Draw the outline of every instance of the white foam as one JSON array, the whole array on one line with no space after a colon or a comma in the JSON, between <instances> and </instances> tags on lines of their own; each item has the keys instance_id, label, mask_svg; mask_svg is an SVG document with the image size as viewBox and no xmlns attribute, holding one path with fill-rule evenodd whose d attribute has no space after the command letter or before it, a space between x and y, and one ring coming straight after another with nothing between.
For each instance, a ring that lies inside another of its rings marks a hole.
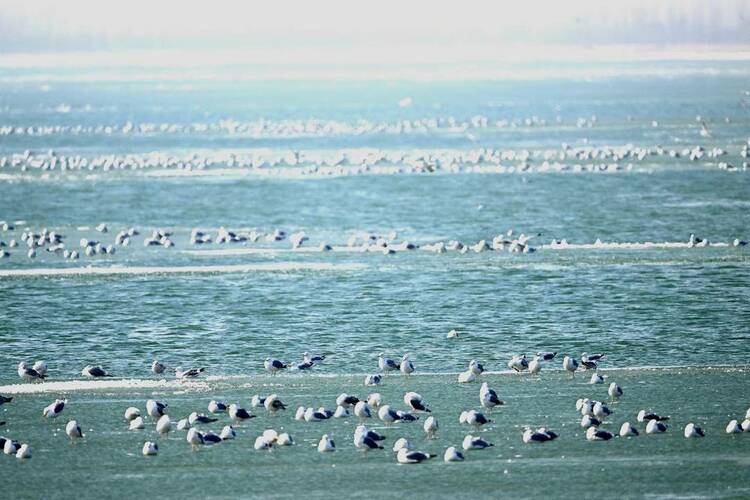
<instances>
[{"instance_id":1,"label":"white foam","mask_svg":"<svg viewBox=\"0 0 750 500\"><path fill-rule=\"evenodd\" d=\"M301 271L305 270L320 271L344 271L359 270L365 268L365 264L349 263L341 264L310 262L281 262L275 263L240 264L233 265L183 266L162 266L106 267L43 268L0 270L0 277L56 276L101 275L140 275L163 274L212 273L228 273L284 271Z\"/></svg>"},{"instance_id":2,"label":"white foam","mask_svg":"<svg viewBox=\"0 0 750 500\"><path fill-rule=\"evenodd\" d=\"M96 380L74 380L21 384L15 384L0 386L0 394L26 394L59 393L78 391L104 389L178 389L207 390L209 387L208 383L197 381L132 379L100 379Z\"/></svg>"}]
</instances>

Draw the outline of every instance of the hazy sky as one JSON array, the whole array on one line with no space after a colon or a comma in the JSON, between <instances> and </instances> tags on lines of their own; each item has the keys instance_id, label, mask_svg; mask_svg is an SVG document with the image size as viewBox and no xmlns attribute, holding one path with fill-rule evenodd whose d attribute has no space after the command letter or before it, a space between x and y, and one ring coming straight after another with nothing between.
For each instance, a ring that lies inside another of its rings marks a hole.
<instances>
[{"instance_id":1,"label":"hazy sky","mask_svg":"<svg viewBox=\"0 0 750 500\"><path fill-rule=\"evenodd\" d=\"M398 48L402 44L420 44L438 50L458 44L491 45L560 43L583 45L635 43L698 44L750 44L750 0L608 0L546 1L533 0L495 1L463 0L451 2L412 0L383 0L368 2L349 0L292 1L288 0L246 1L215 0L199 2L160 0L98 1L74 0L1 0L0 5L0 53L148 49L248 49L289 47L297 48L349 46Z\"/></svg>"}]
</instances>

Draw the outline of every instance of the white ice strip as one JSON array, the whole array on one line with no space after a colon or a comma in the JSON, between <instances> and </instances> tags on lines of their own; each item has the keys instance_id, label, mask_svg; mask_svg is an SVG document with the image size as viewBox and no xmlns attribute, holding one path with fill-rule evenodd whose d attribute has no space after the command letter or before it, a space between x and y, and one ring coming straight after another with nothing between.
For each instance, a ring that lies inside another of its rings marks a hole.
<instances>
[{"instance_id":1,"label":"white ice strip","mask_svg":"<svg viewBox=\"0 0 750 500\"><path fill-rule=\"evenodd\" d=\"M188 390L206 390L210 387L206 382L196 381L133 379L114 379L103 380L71 380L37 383L15 384L0 386L0 394L29 394L52 393L63 393L73 391L95 390L102 389L165 389Z\"/></svg>"},{"instance_id":2,"label":"white ice strip","mask_svg":"<svg viewBox=\"0 0 750 500\"><path fill-rule=\"evenodd\" d=\"M328 263L280 262L274 263L240 264L233 265L185 266L148 266L126 267L86 267L18 269L0 270L0 277L39 276L66 276L89 275L139 275L164 274L215 273L267 272L302 271L346 271L359 270L365 268L365 264L351 263L338 264Z\"/></svg>"}]
</instances>

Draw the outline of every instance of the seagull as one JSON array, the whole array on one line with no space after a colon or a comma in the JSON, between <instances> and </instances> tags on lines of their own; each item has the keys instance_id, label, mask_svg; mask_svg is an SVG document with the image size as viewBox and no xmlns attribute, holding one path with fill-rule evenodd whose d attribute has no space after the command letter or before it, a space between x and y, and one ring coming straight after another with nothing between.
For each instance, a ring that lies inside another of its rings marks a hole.
<instances>
[{"instance_id":1,"label":"seagull","mask_svg":"<svg viewBox=\"0 0 750 500\"><path fill-rule=\"evenodd\" d=\"M372 393L368 395L367 402L367 404L371 407L377 408L381 406L382 402L382 399L381 394L376 392L377 393Z\"/></svg>"},{"instance_id":2,"label":"seagull","mask_svg":"<svg viewBox=\"0 0 750 500\"><path fill-rule=\"evenodd\" d=\"M530 373L534 375L538 374L541 370L541 359L539 356L535 356L529 364L528 366L529 370Z\"/></svg>"},{"instance_id":3,"label":"seagull","mask_svg":"<svg viewBox=\"0 0 750 500\"><path fill-rule=\"evenodd\" d=\"M188 430L192 427L191 426L188 419L186 418L182 418L184 419L180 419L177 423L177 430Z\"/></svg>"},{"instance_id":4,"label":"seagull","mask_svg":"<svg viewBox=\"0 0 750 500\"><path fill-rule=\"evenodd\" d=\"M684 429L684 434L685 438L705 437L704 431L699 427L692 423L688 423Z\"/></svg>"},{"instance_id":5,"label":"seagull","mask_svg":"<svg viewBox=\"0 0 750 500\"><path fill-rule=\"evenodd\" d=\"M405 464L409 464L420 463L424 461L435 457L437 455L416 451L411 451L404 449L400 449L397 454L397 459L398 463Z\"/></svg>"},{"instance_id":6,"label":"seagull","mask_svg":"<svg viewBox=\"0 0 750 500\"><path fill-rule=\"evenodd\" d=\"M524 353L524 355L514 355L508 363L507 366L517 372L528 371L529 365Z\"/></svg>"},{"instance_id":7,"label":"seagull","mask_svg":"<svg viewBox=\"0 0 750 500\"><path fill-rule=\"evenodd\" d=\"M130 407L125 410L124 416L126 421L131 421L136 418L140 416L141 414L139 409L134 407Z\"/></svg>"},{"instance_id":8,"label":"seagull","mask_svg":"<svg viewBox=\"0 0 750 500\"><path fill-rule=\"evenodd\" d=\"M596 370L597 368L597 363L593 361L587 360L583 360L582 358L581 363L581 367L582 365L584 370Z\"/></svg>"},{"instance_id":9,"label":"seagull","mask_svg":"<svg viewBox=\"0 0 750 500\"><path fill-rule=\"evenodd\" d=\"M282 433L277 436L276 444L280 446L290 446L294 444L294 441L291 436L287 433Z\"/></svg>"},{"instance_id":10,"label":"seagull","mask_svg":"<svg viewBox=\"0 0 750 500\"><path fill-rule=\"evenodd\" d=\"M413 422L419 420L419 417L404 411L399 410L396 412L400 420L404 422Z\"/></svg>"},{"instance_id":11,"label":"seagull","mask_svg":"<svg viewBox=\"0 0 750 500\"><path fill-rule=\"evenodd\" d=\"M495 391L489 388L487 382L483 382L483 383L480 389L480 397L479 397L481 406L486 409L491 410L496 406L504 405L504 402L499 399Z\"/></svg>"},{"instance_id":12,"label":"seagull","mask_svg":"<svg viewBox=\"0 0 750 500\"><path fill-rule=\"evenodd\" d=\"M615 400L622 396L623 392L620 386L614 382L613 382L609 384L608 393L612 400Z\"/></svg>"},{"instance_id":13,"label":"seagull","mask_svg":"<svg viewBox=\"0 0 750 500\"><path fill-rule=\"evenodd\" d=\"M50 418L55 418L61 414L66 404L66 400L55 399L55 401L43 409L43 416Z\"/></svg>"},{"instance_id":14,"label":"seagull","mask_svg":"<svg viewBox=\"0 0 750 500\"><path fill-rule=\"evenodd\" d=\"M746 418L741 424L741 427L744 433L750 431L750 418Z\"/></svg>"},{"instance_id":15,"label":"seagull","mask_svg":"<svg viewBox=\"0 0 750 500\"><path fill-rule=\"evenodd\" d=\"M129 429L132 430L141 430L145 428L145 423L143 418L139 416L132 420L129 424Z\"/></svg>"},{"instance_id":16,"label":"seagull","mask_svg":"<svg viewBox=\"0 0 750 500\"><path fill-rule=\"evenodd\" d=\"M182 370L180 366L175 369L175 377L179 379L195 378L206 370L204 367L197 368L193 368L186 370Z\"/></svg>"},{"instance_id":17,"label":"seagull","mask_svg":"<svg viewBox=\"0 0 750 500\"><path fill-rule=\"evenodd\" d=\"M288 366L280 361L269 357L264 362L264 368L269 372L274 375L280 370L287 368Z\"/></svg>"},{"instance_id":18,"label":"seagull","mask_svg":"<svg viewBox=\"0 0 750 500\"><path fill-rule=\"evenodd\" d=\"M317 450L322 453L335 451L335 445L334 441L330 438L328 434L324 434L321 438L317 446Z\"/></svg>"},{"instance_id":19,"label":"seagull","mask_svg":"<svg viewBox=\"0 0 750 500\"><path fill-rule=\"evenodd\" d=\"M198 414L197 412L193 412L188 416L188 421L191 426L198 424L203 424L212 423L218 421L218 419L208 417L202 414Z\"/></svg>"},{"instance_id":20,"label":"seagull","mask_svg":"<svg viewBox=\"0 0 750 500\"><path fill-rule=\"evenodd\" d=\"M25 362L20 362L18 366L18 375L24 380L28 382L42 380L47 377L44 375L39 373L32 368L28 368Z\"/></svg>"},{"instance_id":21,"label":"seagull","mask_svg":"<svg viewBox=\"0 0 750 500\"><path fill-rule=\"evenodd\" d=\"M351 414L348 408L346 408L342 406L337 406L336 410L334 412L333 417L336 418L345 418L350 416Z\"/></svg>"},{"instance_id":22,"label":"seagull","mask_svg":"<svg viewBox=\"0 0 750 500\"><path fill-rule=\"evenodd\" d=\"M204 444L204 438L203 434L196 429L192 428L187 432L186 441L193 446L201 445Z\"/></svg>"},{"instance_id":23,"label":"seagull","mask_svg":"<svg viewBox=\"0 0 750 500\"><path fill-rule=\"evenodd\" d=\"M146 403L146 408L147 414L151 417L155 419L159 419L165 414L164 410L169 406L164 403L150 399Z\"/></svg>"},{"instance_id":24,"label":"seagull","mask_svg":"<svg viewBox=\"0 0 750 500\"><path fill-rule=\"evenodd\" d=\"M601 402L595 402L593 409L593 415L598 418L602 419L610 415L611 411L606 405Z\"/></svg>"},{"instance_id":25,"label":"seagull","mask_svg":"<svg viewBox=\"0 0 750 500\"><path fill-rule=\"evenodd\" d=\"M280 410L286 410L286 405L280 400L276 394L272 394L267 397L263 403L266 410L272 413L274 413Z\"/></svg>"},{"instance_id":26,"label":"seagull","mask_svg":"<svg viewBox=\"0 0 750 500\"><path fill-rule=\"evenodd\" d=\"M171 430L172 423L168 415L162 415L158 420L156 424L156 431L162 434L168 434Z\"/></svg>"},{"instance_id":27,"label":"seagull","mask_svg":"<svg viewBox=\"0 0 750 500\"><path fill-rule=\"evenodd\" d=\"M587 429L601 425L601 421L595 417L588 415L584 415L581 420L580 424L583 429Z\"/></svg>"},{"instance_id":28,"label":"seagull","mask_svg":"<svg viewBox=\"0 0 750 500\"><path fill-rule=\"evenodd\" d=\"M326 411L315 410L312 408L307 408L304 414L304 418L306 422L315 422L328 419L333 415Z\"/></svg>"},{"instance_id":29,"label":"seagull","mask_svg":"<svg viewBox=\"0 0 750 500\"><path fill-rule=\"evenodd\" d=\"M378 365L380 370L386 374L391 371L395 371L400 369L400 365L391 359L385 357L384 353L380 353L378 356Z\"/></svg>"},{"instance_id":30,"label":"seagull","mask_svg":"<svg viewBox=\"0 0 750 500\"><path fill-rule=\"evenodd\" d=\"M380 407L378 411L378 415L379 419L388 425L402 418L394 411L393 411L389 405L385 405Z\"/></svg>"},{"instance_id":31,"label":"seagull","mask_svg":"<svg viewBox=\"0 0 750 500\"><path fill-rule=\"evenodd\" d=\"M539 442L544 442L554 440L559 436L557 434L551 431L541 428L535 431L531 429L527 428L522 435L522 439L524 443Z\"/></svg>"},{"instance_id":32,"label":"seagull","mask_svg":"<svg viewBox=\"0 0 750 500\"><path fill-rule=\"evenodd\" d=\"M466 435L462 443L463 451L475 450L479 450L494 446L495 445L485 440L480 437L475 437L470 434Z\"/></svg>"},{"instance_id":33,"label":"seagull","mask_svg":"<svg viewBox=\"0 0 750 500\"><path fill-rule=\"evenodd\" d=\"M477 377L477 376L474 372L470 370L467 370L458 374L458 382L461 383L471 383L476 381Z\"/></svg>"},{"instance_id":34,"label":"seagull","mask_svg":"<svg viewBox=\"0 0 750 500\"><path fill-rule=\"evenodd\" d=\"M266 398L263 398L258 395L254 395L251 399L251 407L259 407L264 406L264 405Z\"/></svg>"},{"instance_id":35,"label":"seagull","mask_svg":"<svg viewBox=\"0 0 750 500\"><path fill-rule=\"evenodd\" d=\"M48 368L46 363L44 361L40 360L38 361L37 361L33 364L32 369L34 370L40 375L44 377L46 374Z\"/></svg>"},{"instance_id":36,"label":"seagull","mask_svg":"<svg viewBox=\"0 0 750 500\"><path fill-rule=\"evenodd\" d=\"M20 446L20 442L12 440L12 439L2 438L5 439L3 447L3 452L8 455L12 455L16 453Z\"/></svg>"},{"instance_id":37,"label":"seagull","mask_svg":"<svg viewBox=\"0 0 750 500\"><path fill-rule=\"evenodd\" d=\"M481 375L485 370L482 364L477 361L474 359L472 359L469 364L468 367L468 371L469 371L476 375Z\"/></svg>"},{"instance_id":38,"label":"seagull","mask_svg":"<svg viewBox=\"0 0 750 500\"><path fill-rule=\"evenodd\" d=\"M109 374L100 366L87 365L82 371L82 375L86 377L92 378L113 377Z\"/></svg>"},{"instance_id":39,"label":"seagull","mask_svg":"<svg viewBox=\"0 0 750 500\"><path fill-rule=\"evenodd\" d=\"M611 432L604 430L597 429L596 427L590 427L586 432L586 436L587 440L592 441L602 441L600 440L606 441L611 439L615 436Z\"/></svg>"},{"instance_id":40,"label":"seagull","mask_svg":"<svg viewBox=\"0 0 750 500\"><path fill-rule=\"evenodd\" d=\"M222 438L219 436L210 431L207 431L207 432L203 434L203 438L204 444L216 444L222 442Z\"/></svg>"},{"instance_id":41,"label":"seagull","mask_svg":"<svg viewBox=\"0 0 750 500\"><path fill-rule=\"evenodd\" d=\"M386 439L386 436L382 435L377 432L369 429L364 425L359 424L356 428L354 434L357 435L364 435L375 441L382 441Z\"/></svg>"},{"instance_id":42,"label":"seagull","mask_svg":"<svg viewBox=\"0 0 750 500\"><path fill-rule=\"evenodd\" d=\"M423 398L421 395L415 392L406 392L403 398L405 404L415 411L432 412L424 405Z\"/></svg>"},{"instance_id":43,"label":"seagull","mask_svg":"<svg viewBox=\"0 0 750 500\"><path fill-rule=\"evenodd\" d=\"M639 431L628 422L624 422L620 428L619 433L620 437L631 437L639 435Z\"/></svg>"},{"instance_id":44,"label":"seagull","mask_svg":"<svg viewBox=\"0 0 750 500\"><path fill-rule=\"evenodd\" d=\"M315 363L324 361L326 359L326 355L311 356L308 352L304 352L302 356L303 358L303 362L310 362Z\"/></svg>"},{"instance_id":45,"label":"seagull","mask_svg":"<svg viewBox=\"0 0 750 500\"><path fill-rule=\"evenodd\" d=\"M154 456L158 454L158 444L150 441L146 441L148 442L145 442L142 448L142 454L145 456Z\"/></svg>"},{"instance_id":46,"label":"seagull","mask_svg":"<svg viewBox=\"0 0 750 500\"><path fill-rule=\"evenodd\" d=\"M578 362L574 359L566 355L563 359L563 366L564 370L568 371L573 377L575 372L578 368Z\"/></svg>"},{"instance_id":47,"label":"seagull","mask_svg":"<svg viewBox=\"0 0 750 500\"><path fill-rule=\"evenodd\" d=\"M367 386L375 386L380 384L382 380L382 375L378 374L370 374L372 375L367 375L365 378L364 385Z\"/></svg>"},{"instance_id":48,"label":"seagull","mask_svg":"<svg viewBox=\"0 0 750 500\"><path fill-rule=\"evenodd\" d=\"M299 421L304 420L307 408L303 406L299 406L296 411L295 416L295 420Z\"/></svg>"},{"instance_id":49,"label":"seagull","mask_svg":"<svg viewBox=\"0 0 750 500\"><path fill-rule=\"evenodd\" d=\"M655 419L650 419L646 427L646 433L649 434L664 433L667 429L667 425L666 425Z\"/></svg>"},{"instance_id":50,"label":"seagull","mask_svg":"<svg viewBox=\"0 0 750 500\"><path fill-rule=\"evenodd\" d=\"M409 358L409 353L403 355L399 368L402 374L408 376L416 370L413 363Z\"/></svg>"},{"instance_id":51,"label":"seagull","mask_svg":"<svg viewBox=\"0 0 750 500\"><path fill-rule=\"evenodd\" d=\"M429 416L424 422L423 427L428 439L433 439L435 436L435 434L439 427L437 419L433 416Z\"/></svg>"},{"instance_id":52,"label":"seagull","mask_svg":"<svg viewBox=\"0 0 750 500\"><path fill-rule=\"evenodd\" d=\"M220 438L223 440L228 440L235 439L236 435L236 433L231 425L228 425L224 426L220 434Z\"/></svg>"},{"instance_id":53,"label":"seagull","mask_svg":"<svg viewBox=\"0 0 750 500\"><path fill-rule=\"evenodd\" d=\"M268 440L265 436L262 435L257 437L254 443L254 450L270 450L273 446L273 442Z\"/></svg>"},{"instance_id":54,"label":"seagull","mask_svg":"<svg viewBox=\"0 0 750 500\"><path fill-rule=\"evenodd\" d=\"M557 354L557 352L549 352L541 351L537 353L537 356L543 361L549 361L555 358Z\"/></svg>"},{"instance_id":55,"label":"seagull","mask_svg":"<svg viewBox=\"0 0 750 500\"><path fill-rule=\"evenodd\" d=\"M227 405L223 402L214 400L210 400L208 407L208 411L213 414L219 413L223 413L227 411Z\"/></svg>"},{"instance_id":56,"label":"seagull","mask_svg":"<svg viewBox=\"0 0 750 500\"><path fill-rule=\"evenodd\" d=\"M0 395L0 406L1 406L6 403L10 403L13 399L13 397L8 397Z\"/></svg>"},{"instance_id":57,"label":"seagull","mask_svg":"<svg viewBox=\"0 0 750 500\"><path fill-rule=\"evenodd\" d=\"M638 413L637 418L638 422L642 422L650 420L663 421L669 420L670 416L663 417L651 412L647 412L644 410L642 410Z\"/></svg>"},{"instance_id":58,"label":"seagull","mask_svg":"<svg viewBox=\"0 0 750 500\"><path fill-rule=\"evenodd\" d=\"M488 423L492 423L492 420L488 419L481 413L474 410L469 410L466 415L466 423L473 426L477 429L483 425Z\"/></svg>"},{"instance_id":59,"label":"seagull","mask_svg":"<svg viewBox=\"0 0 750 500\"><path fill-rule=\"evenodd\" d=\"M411 443L406 438L402 437L395 441L394 445L393 445L392 449L394 453L398 453L401 449L411 450L412 448Z\"/></svg>"},{"instance_id":60,"label":"seagull","mask_svg":"<svg viewBox=\"0 0 750 500\"><path fill-rule=\"evenodd\" d=\"M454 329L452 329L447 333L446 338L451 339L459 338L460 335L458 331Z\"/></svg>"},{"instance_id":61,"label":"seagull","mask_svg":"<svg viewBox=\"0 0 750 500\"><path fill-rule=\"evenodd\" d=\"M366 453L368 451L372 449L384 449L384 447L380 445L374 440L367 435L367 433L355 433L353 441L356 448L362 450Z\"/></svg>"},{"instance_id":62,"label":"seagull","mask_svg":"<svg viewBox=\"0 0 750 500\"><path fill-rule=\"evenodd\" d=\"M594 385L599 384L603 384L605 380L605 377L595 372L596 373L593 373L589 382L589 384Z\"/></svg>"},{"instance_id":63,"label":"seagull","mask_svg":"<svg viewBox=\"0 0 750 500\"><path fill-rule=\"evenodd\" d=\"M742 433L743 431L742 427L740 425L737 420L731 420L728 424L725 430L727 434L731 434Z\"/></svg>"},{"instance_id":64,"label":"seagull","mask_svg":"<svg viewBox=\"0 0 750 500\"><path fill-rule=\"evenodd\" d=\"M603 354L598 354L588 355L588 354L584 352L581 356L581 360L585 362L586 361L599 361L607 357Z\"/></svg>"},{"instance_id":65,"label":"seagull","mask_svg":"<svg viewBox=\"0 0 750 500\"><path fill-rule=\"evenodd\" d=\"M16 458L21 459L26 459L31 458L31 449L29 445L27 444L22 444L17 450L15 454Z\"/></svg>"},{"instance_id":66,"label":"seagull","mask_svg":"<svg viewBox=\"0 0 750 500\"><path fill-rule=\"evenodd\" d=\"M151 369L154 374L161 374L165 371L166 367L166 366L157 360L154 360L151 366Z\"/></svg>"},{"instance_id":67,"label":"seagull","mask_svg":"<svg viewBox=\"0 0 750 500\"><path fill-rule=\"evenodd\" d=\"M84 437L82 433L81 428L75 420L71 420L66 424L65 431L69 438L72 440Z\"/></svg>"},{"instance_id":68,"label":"seagull","mask_svg":"<svg viewBox=\"0 0 750 500\"><path fill-rule=\"evenodd\" d=\"M312 369L315 363L312 361L304 361L296 365L296 369L302 371Z\"/></svg>"},{"instance_id":69,"label":"seagull","mask_svg":"<svg viewBox=\"0 0 750 500\"><path fill-rule=\"evenodd\" d=\"M336 402L337 405L347 408L357 404L360 400L355 396L351 396L345 393L342 393L337 397Z\"/></svg>"},{"instance_id":70,"label":"seagull","mask_svg":"<svg viewBox=\"0 0 750 500\"><path fill-rule=\"evenodd\" d=\"M354 415L358 417L361 420L367 418L371 418L371 411L369 405L363 401L359 401L354 407Z\"/></svg>"},{"instance_id":71,"label":"seagull","mask_svg":"<svg viewBox=\"0 0 750 500\"><path fill-rule=\"evenodd\" d=\"M238 421L250 419L256 417L253 415L248 412L244 408L240 408L237 404L230 404L228 409L228 413L230 417L234 420Z\"/></svg>"},{"instance_id":72,"label":"seagull","mask_svg":"<svg viewBox=\"0 0 750 500\"><path fill-rule=\"evenodd\" d=\"M443 458L445 462L457 462L464 461L465 459L464 455L460 452L456 450L455 446L450 446L445 450Z\"/></svg>"}]
</instances>

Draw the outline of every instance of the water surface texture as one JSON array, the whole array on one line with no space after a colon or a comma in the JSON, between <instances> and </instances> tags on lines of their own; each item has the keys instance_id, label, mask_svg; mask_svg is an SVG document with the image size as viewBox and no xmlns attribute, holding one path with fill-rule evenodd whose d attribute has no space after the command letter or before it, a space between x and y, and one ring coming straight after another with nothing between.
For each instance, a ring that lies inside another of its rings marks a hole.
<instances>
[{"instance_id":1,"label":"water surface texture","mask_svg":"<svg viewBox=\"0 0 750 500\"><path fill-rule=\"evenodd\" d=\"M458 82L161 80L136 74L118 79L81 78L72 71L0 69L0 251L0 392L16 399L0 408L1 434L32 445L33 459L0 458L5 485L17 498L62 497L94 498L107 493L222 498L258 495L283 498L386 495L408 489L411 497L476 497L565 497L602 484L620 497L747 497L749 435L725 435L727 421L742 418L750 402L747 386L750 262L744 241L750 239L750 174L747 149L750 142L750 66L743 62L662 63L635 75L625 67L574 68L576 77ZM365 396L376 389L397 409L406 390L417 390L430 402L442 425L437 440L424 440L421 421L384 430L389 444L402 435L440 457L415 467L397 465L389 447L360 458L350 442L356 418L307 423L292 420L297 405L333 407L340 391ZM146 431L128 431L121 413L153 396L170 403L170 414L178 419L218 398L249 407L250 395L277 392L291 407L284 415L260 417L238 427L238 441L192 451L181 431L159 438L148 418ZM561 356L604 351L603 371L626 390L603 427L615 432L642 407L672 416L667 434L593 443L586 442L574 401L580 397L606 399L606 385L588 386L589 371L570 378L561 371ZM475 357L494 373L483 376L507 403L480 434L496 444L491 450L469 452L463 464L443 464L442 451L470 430L457 422L461 409L478 408L478 384L458 385L456 375ZM153 380L152 385L128 387L18 386L17 362L46 359L50 382L78 379L85 364L101 364L117 378ZM418 371L409 379L389 376L378 389L362 386L363 375L376 372L378 352L397 358L410 352ZM155 357L172 367L207 366L209 378L191 385L159 384L148 368ZM509 232L531 236L528 253L498 249L435 252L435 244L488 242ZM538 377L501 373L513 354L559 351ZM271 378L262 371L266 356L296 363L304 351L328 356L309 373L290 372ZM269 453L252 450L253 439L266 427L290 430L298 445ZM561 434L553 443L526 445L520 441L524 425L546 426ZM64 236L56 252L45 242L30 259L25 235L45 230ZM52 423L41 417L41 409L57 397L70 401L63 415ZM69 417L77 419L89 436L72 446L62 430ZM328 456L313 448L324 431L333 434L340 450ZM684 440L681 427L692 421L705 427L706 439ZM154 230L164 230L174 246L143 246ZM159 457L141 457L141 444L152 437L162 445ZM112 246L115 252L86 254L81 238ZM245 237L246 241L216 243L221 227ZM132 228L129 245L115 245L118 233ZM191 243L194 229L211 236L212 242ZM294 249L289 236L303 232L308 239ZM451 328L462 333L458 339L445 339Z\"/></svg>"}]
</instances>

